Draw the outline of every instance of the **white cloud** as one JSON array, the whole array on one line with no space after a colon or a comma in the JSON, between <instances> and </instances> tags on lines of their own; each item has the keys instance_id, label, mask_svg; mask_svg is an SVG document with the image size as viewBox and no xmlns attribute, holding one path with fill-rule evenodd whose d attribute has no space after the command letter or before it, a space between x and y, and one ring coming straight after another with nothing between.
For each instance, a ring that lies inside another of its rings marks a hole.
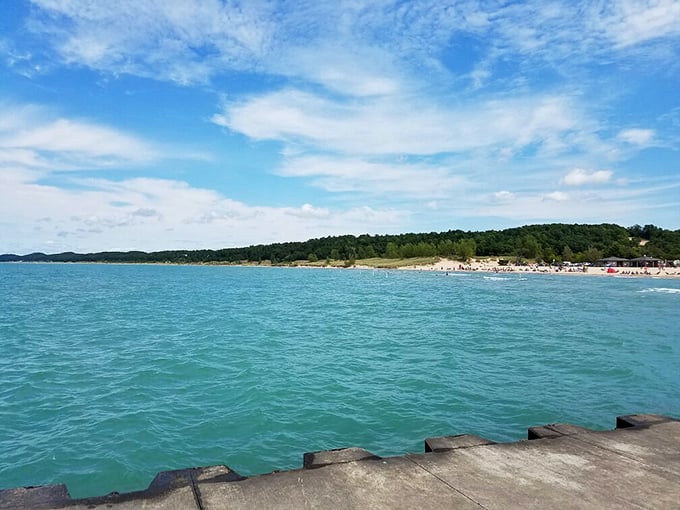
<instances>
[{"instance_id":1,"label":"white cloud","mask_svg":"<svg viewBox=\"0 0 680 510\"><path fill-rule=\"evenodd\" d=\"M626 51L637 45L674 37L680 34L680 6L676 0L621 0L614 2L577 2L566 4L550 2L539 3L535 2L515 3L500 7L492 13L493 22L489 28L489 33L494 35L498 43L494 46L503 55L518 51L531 58L545 59L554 65L570 65L569 61L584 62L601 59L605 55L615 59L627 55ZM650 59L652 55L647 53L645 58Z\"/></svg>"},{"instance_id":2,"label":"white cloud","mask_svg":"<svg viewBox=\"0 0 680 510\"><path fill-rule=\"evenodd\" d=\"M133 137L109 128L88 123L59 119L55 121L41 125L28 127L16 133L2 133L0 140L0 145L12 149L25 149L58 153L67 153L80 155L84 157L104 159L108 158L123 159L129 161L148 161L156 156L150 145Z\"/></svg>"},{"instance_id":3,"label":"white cloud","mask_svg":"<svg viewBox=\"0 0 680 510\"><path fill-rule=\"evenodd\" d=\"M320 84L329 90L339 94L359 97L389 95L399 92L403 85L392 61L394 57L387 52L376 48L365 47L359 48L351 48L329 43L324 43L311 46L286 49L288 56L282 56L281 60L271 61L272 71L285 76L296 77L302 76L312 82Z\"/></svg>"},{"instance_id":4,"label":"white cloud","mask_svg":"<svg viewBox=\"0 0 680 510\"><path fill-rule=\"evenodd\" d=\"M496 201L507 201L511 200L515 198L515 194L511 192L506 190L502 190L494 193L493 196Z\"/></svg>"},{"instance_id":5,"label":"white cloud","mask_svg":"<svg viewBox=\"0 0 680 510\"><path fill-rule=\"evenodd\" d=\"M59 118L55 120L45 111L35 106L23 107L5 105L0 115L0 166L12 165L40 169L47 171L86 168L102 168L114 165L135 165L144 164L160 158L160 149L143 139L100 124L84 121Z\"/></svg>"},{"instance_id":6,"label":"white cloud","mask_svg":"<svg viewBox=\"0 0 680 510\"><path fill-rule=\"evenodd\" d=\"M36 151L27 149L19 149L7 147L2 147L2 143L0 140L0 164L23 167L40 168L45 168L49 166L49 164L45 159L40 157Z\"/></svg>"},{"instance_id":7,"label":"white cloud","mask_svg":"<svg viewBox=\"0 0 680 510\"><path fill-rule=\"evenodd\" d=\"M646 146L650 144L654 137L655 133L652 129L645 129L633 128L631 129L622 130L617 137L621 140L631 145Z\"/></svg>"},{"instance_id":8,"label":"white cloud","mask_svg":"<svg viewBox=\"0 0 680 510\"><path fill-rule=\"evenodd\" d=\"M586 223L616 223L622 225L631 225L640 222L645 217L653 221L659 220L658 210L671 210L680 210L680 201L660 198L677 191L680 186L680 180L676 177L669 177L658 183L625 187L602 188L595 193L588 191L568 193L556 192L546 194L541 191L529 191L515 194L515 199L511 202L477 200L472 196L477 206L468 208L470 214L480 217L504 218L519 223L544 222L564 222L567 217L569 222ZM675 213L675 222L679 217ZM669 224L674 225L674 219Z\"/></svg>"},{"instance_id":9,"label":"white cloud","mask_svg":"<svg viewBox=\"0 0 680 510\"><path fill-rule=\"evenodd\" d=\"M491 78L492 74L490 67L488 62L483 62L475 67L470 74L470 79L472 83L472 86L475 90L480 88Z\"/></svg>"},{"instance_id":10,"label":"white cloud","mask_svg":"<svg viewBox=\"0 0 680 510\"><path fill-rule=\"evenodd\" d=\"M34 0L29 28L34 36L47 39L60 60L117 75L126 73L183 84L204 83L227 70L246 70L302 78L342 93L361 96L391 93L399 88L401 78L408 69L417 81L422 70L443 72L441 56L458 35L471 36L482 42L488 60L470 74L473 87L480 87L492 78L495 64L510 55L523 61L562 67L600 59L603 55L626 56L625 50L640 44L667 39L680 34L680 7L675 0L624 0L606 3L584 1L566 4L552 2L502 3L491 2L422 0L406 4L390 0L369 2L221 2L214 0L184 2L120 0L103 4L85 0ZM26 55L26 50L16 49L11 54ZM661 58L674 59L672 51Z\"/></svg>"},{"instance_id":11,"label":"white cloud","mask_svg":"<svg viewBox=\"0 0 680 510\"><path fill-rule=\"evenodd\" d=\"M406 213L390 209L379 209L363 206L340 209L331 209L305 204L298 207L253 206L227 198L212 190L196 188L182 181L143 178L115 181L104 179L73 179L76 188L66 189L40 184L35 181L36 176L29 173L14 173L10 180L6 171L0 169L3 184L0 188L0 218L12 218L12 222L0 221L0 238L12 241L5 243L3 250L24 253L38 250L54 252L72 250L79 252L134 249L147 250L217 248L306 239L317 236L384 232L393 229L405 219ZM39 204L39 207L26 207L26 204Z\"/></svg>"},{"instance_id":12,"label":"white cloud","mask_svg":"<svg viewBox=\"0 0 680 510\"><path fill-rule=\"evenodd\" d=\"M356 192L378 194L397 194L401 196L431 197L444 195L455 189L461 189L465 184L462 178L451 174L444 167L403 163L384 163L367 161L356 158L339 158L316 156L289 158L278 171L280 175L291 177L302 177L311 178L314 185L333 192Z\"/></svg>"},{"instance_id":13,"label":"white cloud","mask_svg":"<svg viewBox=\"0 0 680 510\"><path fill-rule=\"evenodd\" d=\"M615 43L617 47L622 48L656 39L680 35L680 3L674 0L620 0L608 4L601 25L605 30L607 34Z\"/></svg>"},{"instance_id":14,"label":"white cloud","mask_svg":"<svg viewBox=\"0 0 680 510\"><path fill-rule=\"evenodd\" d=\"M212 121L250 139L279 141L282 160L275 172L355 200L349 210L329 209L315 197L299 207L259 207L228 199L218 192L167 180L73 181L84 189L60 189L39 184L39 174L56 169L128 168L157 162L167 149L97 121L0 108L0 179L25 200L44 200L65 238L89 243L78 229L98 229L103 233L93 245L101 249L107 232L125 232L132 237L125 246L180 245L202 235L206 245L222 246L254 239L262 224L273 224L262 235L273 241L361 229L379 231L407 214L393 210L361 207L365 198L386 203L412 197L443 212L451 202L467 204L456 213L465 214L482 202L494 216L529 219L599 218L604 210L577 188L552 192L556 168L572 168L559 183L573 187L611 182L612 171L575 168L602 168L668 136L649 129L625 129L607 141L601 135L621 128L597 117L604 111L614 119L611 95L590 96L593 86L590 63L661 66L665 61L675 65L677 50L653 52L679 34L678 3L671 0L603 2L494 2L420 0L416 2L229 2L202 0L191 2L144 1L33 0L27 35L54 63L94 69L107 78L125 73L184 85L212 83L209 91L221 90L228 100ZM20 41L0 47L14 68L35 68L36 60ZM80 201L85 211L77 222L59 214ZM233 87L233 70L256 73ZM458 37L474 55L458 53ZM239 89L253 84L258 92L240 95ZM611 198L612 190L599 186L596 190ZM613 210L628 213L612 198ZM124 238L114 234L110 247Z\"/></svg>"},{"instance_id":15,"label":"white cloud","mask_svg":"<svg viewBox=\"0 0 680 510\"><path fill-rule=\"evenodd\" d=\"M574 168L563 177L560 182L570 186L581 186L587 184L601 184L610 181L613 174L613 172L609 170L588 171L580 168Z\"/></svg>"},{"instance_id":16,"label":"white cloud","mask_svg":"<svg viewBox=\"0 0 680 510\"><path fill-rule=\"evenodd\" d=\"M101 4L85 0L33 0L34 5L39 8L29 26L34 33L46 35L51 39L58 54L66 62L104 70L115 74L127 73L177 82L183 84L205 82L219 68L250 68L258 61L269 45L273 27L269 20L272 15L271 8L261 2L247 2L241 5L224 4L213 0L196 0L190 3L153 0L142 2L123 0ZM69 24L61 23L66 18Z\"/></svg>"},{"instance_id":17,"label":"white cloud","mask_svg":"<svg viewBox=\"0 0 680 510\"><path fill-rule=\"evenodd\" d=\"M554 201L561 202L569 200L569 195L566 193L559 191L553 191L555 192L548 193L543 196L544 200L549 200Z\"/></svg>"},{"instance_id":18,"label":"white cloud","mask_svg":"<svg viewBox=\"0 0 680 510\"><path fill-rule=\"evenodd\" d=\"M560 96L528 97L490 101L472 106L447 107L413 97L393 97L366 101L340 102L302 91L290 89L254 97L244 101L225 105L223 112L213 116L213 122L257 140L273 140L306 144L317 149L359 154L404 154L423 155L463 151L502 144L520 147L535 143L558 147L560 140L579 128L577 108L569 98Z\"/></svg>"},{"instance_id":19,"label":"white cloud","mask_svg":"<svg viewBox=\"0 0 680 510\"><path fill-rule=\"evenodd\" d=\"M191 149L153 142L135 134L126 132L107 125L86 120L58 117L47 108L31 105L0 104L0 168L29 168L47 173L58 171L124 169L145 167L163 160L176 159L206 161L211 159L211 155Z\"/></svg>"},{"instance_id":20,"label":"white cloud","mask_svg":"<svg viewBox=\"0 0 680 510\"><path fill-rule=\"evenodd\" d=\"M287 213L294 216L305 218L328 218L331 214L330 210L327 208L316 207L309 203L305 203L298 209L288 209Z\"/></svg>"}]
</instances>

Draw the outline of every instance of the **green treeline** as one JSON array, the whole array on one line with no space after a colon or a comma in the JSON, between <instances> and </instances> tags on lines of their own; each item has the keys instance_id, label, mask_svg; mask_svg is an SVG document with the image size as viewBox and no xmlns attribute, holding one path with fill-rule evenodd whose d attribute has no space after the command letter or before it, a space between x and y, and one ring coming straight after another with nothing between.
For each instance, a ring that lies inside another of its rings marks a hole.
<instances>
[{"instance_id":1,"label":"green treeline","mask_svg":"<svg viewBox=\"0 0 680 510\"><path fill-rule=\"evenodd\" d=\"M612 224L591 225L543 224L500 230L477 232L457 230L435 233L414 233L395 235L351 235L327 237L300 242L292 242L213 250L177 250L146 253L140 251L79 254L70 252L50 255L38 253L23 256L13 255L0 255L0 261L107 262L132 263L260 263L285 264L303 260L311 262L337 260L351 261L378 257L394 259L417 257L445 257L467 260L473 257L496 256L505 258L549 262L593 262L601 258L611 256L630 258L646 255L671 260L680 259L680 230L670 231L651 225L637 225L627 228Z\"/></svg>"}]
</instances>

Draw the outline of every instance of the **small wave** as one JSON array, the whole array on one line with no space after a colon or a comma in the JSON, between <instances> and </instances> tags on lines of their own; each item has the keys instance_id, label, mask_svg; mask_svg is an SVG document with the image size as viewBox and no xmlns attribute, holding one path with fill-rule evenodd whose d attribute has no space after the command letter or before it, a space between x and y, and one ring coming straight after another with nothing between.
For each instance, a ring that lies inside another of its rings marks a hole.
<instances>
[{"instance_id":1,"label":"small wave","mask_svg":"<svg viewBox=\"0 0 680 510\"><path fill-rule=\"evenodd\" d=\"M647 288L639 291L639 292L643 293L652 292L660 293L673 294L680 294L680 289L674 288Z\"/></svg>"},{"instance_id":2,"label":"small wave","mask_svg":"<svg viewBox=\"0 0 680 510\"><path fill-rule=\"evenodd\" d=\"M483 280L484 279L492 281L525 281L529 279L525 277L512 277L490 276L483 276Z\"/></svg>"}]
</instances>

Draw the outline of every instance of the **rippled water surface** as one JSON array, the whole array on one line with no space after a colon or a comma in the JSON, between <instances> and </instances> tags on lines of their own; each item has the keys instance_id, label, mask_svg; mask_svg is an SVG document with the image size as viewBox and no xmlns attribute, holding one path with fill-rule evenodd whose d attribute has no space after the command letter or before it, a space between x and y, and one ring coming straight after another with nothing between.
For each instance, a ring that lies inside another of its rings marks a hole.
<instances>
[{"instance_id":1,"label":"rippled water surface","mask_svg":"<svg viewBox=\"0 0 680 510\"><path fill-rule=\"evenodd\" d=\"M500 275L265 268L108 265L0 264L0 488L65 482L74 497L145 488L157 471L201 465L226 464L243 475L300 467L303 452L357 445L383 456L421 450L424 437L471 432L500 441L523 438L528 426L560 421L598 428L613 428L615 415L646 412L680 416L680 280L573 277L562 275Z\"/></svg>"}]
</instances>

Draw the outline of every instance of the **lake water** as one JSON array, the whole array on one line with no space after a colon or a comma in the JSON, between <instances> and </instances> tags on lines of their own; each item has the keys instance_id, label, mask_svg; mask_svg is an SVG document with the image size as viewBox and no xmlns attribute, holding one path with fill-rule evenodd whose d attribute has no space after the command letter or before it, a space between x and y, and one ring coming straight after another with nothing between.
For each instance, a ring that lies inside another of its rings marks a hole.
<instances>
[{"instance_id":1,"label":"lake water","mask_svg":"<svg viewBox=\"0 0 680 510\"><path fill-rule=\"evenodd\" d=\"M529 426L563 421L594 428L614 428L615 416L640 412L680 416L680 280L605 278L552 275L439 274L432 272L187 266L0 264L0 488L65 482L74 497L144 489L158 471L204 465L225 464L244 475L301 467L303 452L357 445L382 456L422 451L424 437L471 432L500 442L521 439Z\"/></svg>"}]
</instances>

